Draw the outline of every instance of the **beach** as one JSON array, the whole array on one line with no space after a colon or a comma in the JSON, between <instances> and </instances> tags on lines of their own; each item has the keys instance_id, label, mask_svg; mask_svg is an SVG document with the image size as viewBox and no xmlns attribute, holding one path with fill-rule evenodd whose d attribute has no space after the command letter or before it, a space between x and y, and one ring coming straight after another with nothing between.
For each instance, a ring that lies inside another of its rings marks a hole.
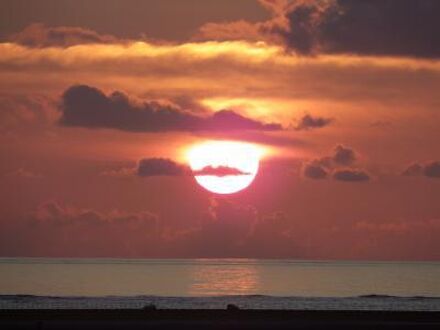
<instances>
[{"instance_id":1,"label":"beach","mask_svg":"<svg viewBox=\"0 0 440 330\"><path fill-rule=\"evenodd\" d=\"M248 329L372 329L440 329L440 312L393 312L371 311L298 311L262 310L125 310L1 310L0 315L0 328L5 329L110 329Z\"/></svg>"}]
</instances>

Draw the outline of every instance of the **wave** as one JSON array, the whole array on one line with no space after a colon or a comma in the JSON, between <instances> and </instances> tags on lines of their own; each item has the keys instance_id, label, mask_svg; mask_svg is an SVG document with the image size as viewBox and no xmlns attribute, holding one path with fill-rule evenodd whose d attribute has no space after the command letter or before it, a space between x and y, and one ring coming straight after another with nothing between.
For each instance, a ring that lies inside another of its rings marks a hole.
<instances>
[{"instance_id":1,"label":"wave","mask_svg":"<svg viewBox=\"0 0 440 330\"><path fill-rule=\"evenodd\" d=\"M375 299L412 299L416 300L421 299L440 299L440 297L430 296L397 296L393 295L375 294L367 294L365 295L360 295L355 297L358 298L363 298L370 299L368 298Z\"/></svg>"},{"instance_id":2,"label":"wave","mask_svg":"<svg viewBox=\"0 0 440 330\"><path fill-rule=\"evenodd\" d=\"M430 296L400 296L377 294L369 294L356 296L336 297L317 297L295 296L283 296L261 295L256 294L252 295L230 295L208 296L168 296L146 295L120 296L60 296L40 295L18 294L0 294L0 299L70 299L74 300L83 299L190 299L226 299L230 298L232 299L236 298L243 299L307 299L311 300L328 299L383 299L424 300L422 299L440 300L440 297Z\"/></svg>"}]
</instances>

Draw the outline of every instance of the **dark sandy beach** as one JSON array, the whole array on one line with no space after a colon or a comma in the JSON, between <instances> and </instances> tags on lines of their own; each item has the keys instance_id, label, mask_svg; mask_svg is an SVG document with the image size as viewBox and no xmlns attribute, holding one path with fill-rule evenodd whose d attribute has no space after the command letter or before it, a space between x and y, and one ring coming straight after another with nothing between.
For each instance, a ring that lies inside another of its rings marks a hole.
<instances>
[{"instance_id":1,"label":"dark sandy beach","mask_svg":"<svg viewBox=\"0 0 440 330\"><path fill-rule=\"evenodd\" d=\"M303 329L440 329L440 312L389 312L367 311L297 311L263 310L155 310L148 311L135 310L1 310L0 315L0 329L146 329Z\"/></svg>"}]
</instances>

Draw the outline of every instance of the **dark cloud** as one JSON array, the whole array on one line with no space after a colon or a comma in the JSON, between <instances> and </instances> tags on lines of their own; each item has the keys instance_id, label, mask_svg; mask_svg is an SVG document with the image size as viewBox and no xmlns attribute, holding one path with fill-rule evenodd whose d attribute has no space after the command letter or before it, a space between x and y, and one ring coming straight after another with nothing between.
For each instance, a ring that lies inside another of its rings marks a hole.
<instances>
[{"instance_id":1,"label":"dark cloud","mask_svg":"<svg viewBox=\"0 0 440 330\"><path fill-rule=\"evenodd\" d=\"M327 169L323 166L319 164L315 163L310 163L305 165L303 171L303 175L308 178L315 179L323 179L327 178L328 174L328 173Z\"/></svg>"},{"instance_id":2,"label":"dark cloud","mask_svg":"<svg viewBox=\"0 0 440 330\"><path fill-rule=\"evenodd\" d=\"M343 145L337 145L334 150L334 155L333 153L332 159L336 164L341 165L345 165L345 166L353 164L356 161L357 157L355 151L352 149Z\"/></svg>"},{"instance_id":3,"label":"dark cloud","mask_svg":"<svg viewBox=\"0 0 440 330\"><path fill-rule=\"evenodd\" d=\"M102 43L113 43L118 41L115 37L108 35L101 35L94 31L79 27L67 27L63 26L53 27L48 27L40 23L36 23L28 26L26 28L10 37L10 41L30 47L48 47L52 46L65 47L81 44Z\"/></svg>"},{"instance_id":4,"label":"dark cloud","mask_svg":"<svg viewBox=\"0 0 440 330\"><path fill-rule=\"evenodd\" d=\"M303 176L307 178L318 179L324 179L328 177L331 172L334 179L342 181L367 181L370 179L370 175L366 171L350 168L357 160L357 153L352 149L339 143L333 150L333 155L322 157L311 161L305 164L303 168Z\"/></svg>"},{"instance_id":5,"label":"dark cloud","mask_svg":"<svg viewBox=\"0 0 440 330\"><path fill-rule=\"evenodd\" d=\"M414 163L410 165L402 172L402 175L407 176L414 176L421 175L423 171L423 166L417 163Z\"/></svg>"},{"instance_id":6,"label":"dark cloud","mask_svg":"<svg viewBox=\"0 0 440 330\"><path fill-rule=\"evenodd\" d=\"M351 53L373 55L396 55L430 57L438 57L440 53L440 23L436 14L440 11L440 2L436 0L426 0L422 1L410 0L371 0L367 1L349 0L338 0L333 2L319 1L306 1L298 2L286 9L285 15L289 23L289 28L283 34L288 46L303 54L308 54L316 52L331 53Z\"/></svg>"},{"instance_id":7,"label":"dark cloud","mask_svg":"<svg viewBox=\"0 0 440 330\"><path fill-rule=\"evenodd\" d=\"M188 174L190 171L188 167L184 165L175 162L169 159L161 158L150 158L146 159L140 159L137 170L137 174L142 177L157 176L182 176Z\"/></svg>"},{"instance_id":8,"label":"dark cloud","mask_svg":"<svg viewBox=\"0 0 440 330\"><path fill-rule=\"evenodd\" d=\"M356 162L357 158L357 154L352 148L339 144L333 150L333 154L329 156L325 156L317 159L312 160L305 168L313 172L310 177L314 177L319 176L319 172L325 171L327 173L331 170L340 166L351 166ZM326 176L320 177L322 178Z\"/></svg>"},{"instance_id":9,"label":"dark cloud","mask_svg":"<svg viewBox=\"0 0 440 330\"><path fill-rule=\"evenodd\" d=\"M77 85L69 88L63 94L61 107L62 115L60 121L60 125L93 128L112 128L126 131L143 132L186 131L222 131L253 130L270 131L283 129L280 124L266 124L243 116L232 111L226 110L219 111L211 115L197 115L193 112L185 111L174 105L157 101L137 103L129 99L127 95L117 91L107 96L99 89L83 85Z\"/></svg>"},{"instance_id":10,"label":"dark cloud","mask_svg":"<svg viewBox=\"0 0 440 330\"><path fill-rule=\"evenodd\" d=\"M438 57L440 53L440 22L437 17L440 10L440 2L436 0L371 0L367 1L349 0L338 0L336 5L330 7L321 15L320 20L313 32L317 39L318 46L329 52L338 53L353 53L373 55L401 55L427 57Z\"/></svg>"},{"instance_id":11,"label":"dark cloud","mask_svg":"<svg viewBox=\"0 0 440 330\"><path fill-rule=\"evenodd\" d=\"M232 39L263 40L281 43L298 53L307 55L321 53L342 53L368 55L388 55L422 57L432 58L440 56L440 22L437 15L440 10L440 2L436 0L371 0L367 1L353 0L296 0L292 1L260 1L264 7L268 9L272 16L269 20L255 23L240 21L224 23L211 23L204 26L200 29L200 34L206 38L217 38L221 40Z\"/></svg>"},{"instance_id":12,"label":"dark cloud","mask_svg":"<svg viewBox=\"0 0 440 330\"><path fill-rule=\"evenodd\" d=\"M402 173L402 175L409 176L415 176L422 175L431 178L440 178L440 161L432 161L424 164L414 163L408 166Z\"/></svg>"},{"instance_id":13,"label":"dark cloud","mask_svg":"<svg viewBox=\"0 0 440 330\"><path fill-rule=\"evenodd\" d=\"M289 27L286 31L280 31L279 33L284 37L287 44L290 48L294 48L297 52L305 54L311 53L315 47L315 40L314 33L315 35L314 27L319 21L320 12L319 7L317 2L314 3L304 2L299 5L294 6L291 10L286 10L285 17L287 18Z\"/></svg>"},{"instance_id":14,"label":"dark cloud","mask_svg":"<svg viewBox=\"0 0 440 330\"><path fill-rule=\"evenodd\" d=\"M284 11L280 16L288 20L288 25L283 29L270 32L283 37L288 47L302 54L323 53L350 53L370 55L397 55L423 57L438 57L440 53L440 23L436 17L440 9L440 2L433 0L418 1L414 0L377 0L361 1L357 0L315 1L295 1L284 7Z\"/></svg>"},{"instance_id":15,"label":"dark cloud","mask_svg":"<svg viewBox=\"0 0 440 330\"><path fill-rule=\"evenodd\" d=\"M428 177L435 178L440 178L440 161L436 161L425 164L423 171L424 175Z\"/></svg>"},{"instance_id":16,"label":"dark cloud","mask_svg":"<svg viewBox=\"0 0 440 330\"><path fill-rule=\"evenodd\" d=\"M335 171L334 170L333 177L334 179L339 181L352 182L365 182L370 180L370 175L366 172L362 170L348 169L339 169Z\"/></svg>"},{"instance_id":17,"label":"dark cloud","mask_svg":"<svg viewBox=\"0 0 440 330\"><path fill-rule=\"evenodd\" d=\"M313 160L312 164L318 165L327 169L331 169L335 167L334 161L332 156L326 156L318 159Z\"/></svg>"},{"instance_id":18,"label":"dark cloud","mask_svg":"<svg viewBox=\"0 0 440 330\"><path fill-rule=\"evenodd\" d=\"M295 127L295 130L307 130L324 127L328 125L333 121L331 118L317 117L313 116L309 114L306 114L300 119L298 123Z\"/></svg>"},{"instance_id":19,"label":"dark cloud","mask_svg":"<svg viewBox=\"0 0 440 330\"><path fill-rule=\"evenodd\" d=\"M180 164L172 160L164 158L148 158L146 159L140 159L136 172L140 177L159 176L183 176L187 175L208 176L219 176L219 177L235 175L247 175L250 174L235 168L224 166L212 167L214 166L207 166L199 170L192 171L188 165ZM121 171L117 171L115 176L118 175L123 175L133 173L130 169L123 169L122 174Z\"/></svg>"},{"instance_id":20,"label":"dark cloud","mask_svg":"<svg viewBox=\"0 0 440 330\"><path fill-rule=\"evenodd\" d=\"M236 168L233 168L225 166L221 166L215 167L211 166L207 166L201 169L202 170L193 171L193 174L197 176L217 176L221 177L225 176L248 175L250 174L246 172L244 172Z\"/></svg>"},{"instance_id":21,"label":"dark cloud","mask_svg":"<svg viewBox=\"0 0 440 330\"><path fill-rule=\"evenodd\" d=\"M123 168L109 170L102 172L101 175L105 176L118 177L122 178L137 175L142 177L159 176L185 176L189 175L206 176L217 176L221 177L225 176L242 175L249 175L249 173L241 171L239 169L226 166L207 166L199 170L194 171L188 166L184 164L178 163L170 159L164 158L146 158L139 161L137 168L121 167Z\"/></svg>"}]
</instances>

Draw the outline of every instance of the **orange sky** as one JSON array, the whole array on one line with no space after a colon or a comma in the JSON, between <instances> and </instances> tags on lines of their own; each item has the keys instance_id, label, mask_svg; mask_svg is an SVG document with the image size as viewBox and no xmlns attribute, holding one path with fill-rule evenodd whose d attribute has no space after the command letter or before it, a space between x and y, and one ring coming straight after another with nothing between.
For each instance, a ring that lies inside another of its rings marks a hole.
<instances>
[{"instance_id":1,"label":"orange sky","mask_svg":"<svg viewBox=\"0 0 440 330\"><path fill-rule=\"evenodd\" d=\"M429 14L439 3L429 0L430 11L407 0L403 1L393 10L373 0L370 10L380 12L374 19L385 27L379 37L374 23L367 27L378 38L371 40L364 32L358 6L354 1L221 1L208 5L203 1L142 1L108 1L46 1L33 10L21 1L0 3L0 256L235 257L354 259L440 260L440 147L440 93L440 52L433 37L440 34L440 24ZM166 158L181 167L188 147L213 138L251 142L267 150L254 183L241 193L221 197L204 191L191 176L165 172L159 176L140 171L140 159ZM410 15L426 22L408 32L399 22ZM328 18L338 6L357 23L340 16ZM356 38L339 32L348 23ZM314 13L310 18L300 10L305 8ZM399 43L394 37L401 28Z\"/></svg>"}]
</instances>

